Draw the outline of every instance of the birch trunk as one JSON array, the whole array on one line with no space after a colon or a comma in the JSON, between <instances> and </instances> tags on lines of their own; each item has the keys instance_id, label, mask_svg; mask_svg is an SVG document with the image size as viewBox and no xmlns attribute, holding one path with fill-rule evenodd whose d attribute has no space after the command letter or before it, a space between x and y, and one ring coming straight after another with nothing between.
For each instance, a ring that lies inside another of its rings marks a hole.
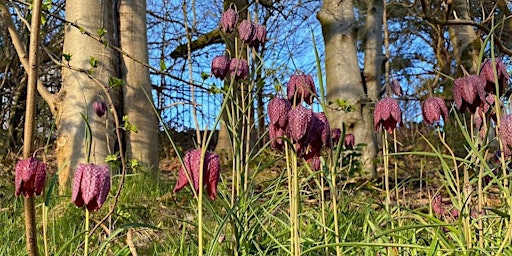
<instances>
[{"instance_id":1,"label":"birch trunk","mask_svg":"<svg viewBox=\"0 0 512 256\"><path fill-rule=\"evenodd\" d=\"M123 88L123 110L130 123L136 126L138 132L127 131L125 135L126 149L126 153L127 159L136 159L146 168L155 173L158 172L159 157L158 144L158 125L157 118L151 106L153 103L152 96L152 90L148 68L133 60L138 60L148 64L147 32L146 25L146 1L134 0L121 0L119 8L120 26L120 45L122 50L134 58L133 59L124 55L121 58L121 70L124 83ZM149 96L149 100L144 92L145 91Z\"/></svg>"},{"instance_id":2,"label":"birch trunk","mask_svg":"<svg viewBox=\"0 0 512 256\"><path fill-rule=\"evenodd\" d=\"M334 110L337 106L332 104L330 110L326 113L328 117L332 127L341 127L345 125L348 133L354 133L357 143L366 143L363 159L363 173L365 172L374 174L373 161L372 156L368 155L368 148L373 147L373 134L369 134L368 129L369 124L364 123L368 119L371 112L366 110L366 94L363 85L358 64L357 53L355 42L355 22L353 0L325 0L321 9L317 14L317 18L321 23L325 46L325 64L327 97L328 102L336 102L336 98L346 100L355 108L354 111L346 112Z\"/></svg>"},{"instance_id":3,"label":"birch trunk","mask_svg":"<svg viewBox=\"0 0 512 256\"><path fill-rule=\"evenodd\" d=\"M83 72L76 71L63 67L62 74L62 87L56 98L56 106L57 110L56 121L58 133L56 147L57 163L60 171L59 180L61 192L67 189L77 164L86 162L86 122L82 117L86 117L92 131L91 142L90 163L104 164L105 157L112 152L114 147L112 113L108 111L106 117L98 117L92 110L92 104L95 100L102 99L109 104L118 104L118 93L114 90L110 90L114 102L108 102L99 84L95 83ZM118 58L116 53L97 41L92 39L73 26L66 26L63 53L72 55L69 65L83 70L91 70L91 76L106 82L110 77L117 77L117 69L116 65ZM114 31L113 12L112 1L100 0L90 0L86 1L74 0L67 0L65 8L67 20L72 21L85 30L95 35L99 29L104 29L108 32L103 36L108 43L113 43L112 31ZM97 59L97 68L92 68L90 62L91 57Z\"/></svg>"}]
</instances>

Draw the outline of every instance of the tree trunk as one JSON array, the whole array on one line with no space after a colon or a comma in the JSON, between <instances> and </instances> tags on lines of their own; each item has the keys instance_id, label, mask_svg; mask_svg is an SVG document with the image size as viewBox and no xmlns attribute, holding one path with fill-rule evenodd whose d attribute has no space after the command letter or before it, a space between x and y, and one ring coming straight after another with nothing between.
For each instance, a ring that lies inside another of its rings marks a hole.
<instances>
[{"instance_id":1,"label":"tree trunk","mask_svg":"<svg viewBox=\"0 0 512 256\"><path fill-rule=\"evenodd\" d=\"M105 157L113 152L115 141L112 136L113 130L112 114L108 110L106 116L98 117L92 110L92 103L97 100L105 100L110 108L110 104L117 105L118 95L115 90L110 90L114 102L108 102L101 87L87 76L84 72L75 71L64 67L62 73L62 87L56 98L56 105L57 109L56 122L58 131L56 147L57 163L60 171L59 180L61 192L67 188L77 164L87 162L86 151L86 121L82 116L86 118L92 131L91 142L90 163L105 164ZM83 70L90 70L91 76L105 81L112 77L117 77L117 64L118 56L114 51L84 34L78 29L72 26L66 26L63 53L72 55L69 65ZM112 1L100 0L90 0L85 2L78 0L67 0L65 7L66 19L74 22L80 27L94 35L101 29L108 31L103 37L109 43L113 43L112 33L114 29ZM91 58L97 59L97 67L93 69L90 63Z\"/></svg>"},{"instance_id":2,"label":"tree trunk","mask_svg":"<svg viewBox=\"0 0 512 256\"><path fill-rule=\"evenodd\" d=\"M364 143L366 148L373 148L373 135L369 133L367 128L369 124L365 124L370 111L365 110L368 106L363 103L367 102L358 64L357 51L355 44L355 20L353 8L353 0L325 0L321 9L317 14L317 18L321 23L325 46L325 64L327 97L328 102L336 102L336 98L346 100L356 109L350 112L336 111L337 106L332 104L330 110L326 113L330 121L332 127L341 127L345 125L348 133L354 133L357 143ZM363 164L363 173L370 173L375 174L372 156L366 155L362 156ZM367 154L373 150L365 149L363 153Z\"/></svg>"},{"instance_id":3,"label":"tree trunk","mask_svg":"<svg viewBox=\"0 0 512 256\"><path fill-rule=\"evenodd\" d=\"M145 168L157 173L159 161L158 140L158 125L157 118L151 106L153 103L152 96L152 90L148 68L128 57L123 55L121 59L122 63L121 70L124 83L123 90L123 107L124 115L128 116L128 121L137 128L138 132L127 131L125 138L127 159L135 159L142 163ZM121 0L119 9L120 23L120 45L122 50L137 60L148 63L148 57L146 19L146 1L134 0Z\"/></svg>"},{"instance_id":4,"label":"tree trunk","mask_svg":"<svg viewBox=\"0 0 512 256\"><path fill-rule=\"evenodd\" d=\"M367 96L369 100L375 102L379 99L381 88L382 72L386 58L382 51L383 45L383 0L370 0L367 5L366 34L366 38L364 64L364 77L367 90ZM375 177L376 171L374 160L377 154L376 132L374 132L373 111L372 107L363 105L362 110L365 127L361 139L367 146L363 149L362 156L363 165L365 170L370 170Z\"/></svg>"},{"instance_id":5,"label":"tree trunk","mask_svg":"<svg viewBox=\"0 0 512 256\"><path fill-rule=\"evenodd\" d=\"M481 39L477 36L473 27L468 25L459 25L457 26L450 26L449 29L450 39L452 43L455 58L456 58L458 78L463 75L461 68L462 66L471 74L476 74L479 68L478 62L478 58L481 47ZM453 0L453 12L450 14L453 19L471 20L469 13L469 7L466 0ZM453 14L456 13L456 16Z\"/></svg>"}]
</instances>

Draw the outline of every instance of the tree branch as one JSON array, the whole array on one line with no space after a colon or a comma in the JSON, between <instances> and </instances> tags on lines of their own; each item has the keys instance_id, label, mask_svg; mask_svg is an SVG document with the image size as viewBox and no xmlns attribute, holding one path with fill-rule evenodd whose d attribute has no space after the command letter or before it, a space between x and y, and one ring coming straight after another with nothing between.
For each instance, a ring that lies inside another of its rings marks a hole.
<instances>
[{"instance_id":1,"label":"tree branch","mask_svg":"<svg viewBox=\"0 0 512 256\"><path fill-rule=\"evenodd\" d=\"M426 6L425 0L421 0L421 3L423 11L422 19L438 25L444 26L448 26L452 25L456 26L467 25L475 27L489 35L491 32L491 30L482 24L475 22L471 20L467 20L455 19L443 21L435 18L431 15L428 15L428 9ZM494 41L497 47L504 53L512 57L512 50L503 45L501 41L495 33L492 33L493 38L494 36Z\"/></svg>"},{"instance_id":2,"label":"tree branch","mask_svg":"<svg viewBox=\"0 0 512 256\"><path fill-rule=\"evenodd\" d=\"M26 47L22 41L16 29L9 12L7 7L4 2L5 1L0 1L0 12L1 18L7 28L12 40L14 46L19 57L21 63L26 72L29 72L30 67L29 66L28 55L26 51ZM55 115L56 113L56 106L52 95L47 89L39 78L37 81L37 91L49 106L52 114Z\"/></svg>"},{"instance_id":3,"label":"tree branch","mask_svg":"<svg viewBox=\"0 0 512 256\"><path fill-rule=\"evenodd\" d=\"M201 49L205 47L210 45L223 43L222 34L220 28L211 31L199 37L195 40L191 42L190 43L190 49L192 52L196 50ZM170 55L173 58L185 57L188 53L187 44L181 44L172 51Z\"/></svg>"}]
</instances>

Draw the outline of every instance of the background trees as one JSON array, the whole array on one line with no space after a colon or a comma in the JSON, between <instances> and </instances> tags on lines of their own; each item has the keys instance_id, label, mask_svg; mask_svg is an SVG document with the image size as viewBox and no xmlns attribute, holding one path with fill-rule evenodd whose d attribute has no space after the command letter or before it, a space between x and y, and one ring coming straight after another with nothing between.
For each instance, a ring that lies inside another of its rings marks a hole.
<instances>
[{"instance_id":1,"label":"background trees","mask_svg":"<svg viewBox=\"0 0 512 256\"><path fill-rule=\"evenodd\" d=\"M451 100L451 80L446 77L461 75L461 65L471 72L476 70L481 46L495 24L494 36L497 54L504 57L507 64L511 46L510 42L511 6L505 1L454 1L451 5L435 0L423 0L418 2L386 1L387 36L380 39L380 1L354 1L354 6L341 6L335 1L274 1L249 2L246 9L250 17L267 26L269 40L264 47L257 102L254 118L260 136L265 132L261 110L277 88L284 87L290 74L298 71L315 75L316 71L312 40L313 36L326 66L322 70L327 87L344 88L335 95L335 89L328 90L328 100L343 99L356 104L363 112L355 111L346 115L371 116L371 103L382 95L389 78L399 79L407 95L400 98L405 110L406 120L413 122L418 120L419 110L418 100L429 94L439 94ZM57 153L62 149L75 148L73 155L84 156L82 141L75 147L60 146L68 143L66 127L83 127L83 120L79 113L85 113L92 100L105 99L103 93L95 89L72 97L68 81L74 80L77 85L95 87L86 72L70 71L67 67L62 70L62 91L60 65L69 65L85 71L92 70L91 74L109 89L121 118L125 115L139 129L138 133L128 131L124 137L127 151L153 144L146 138L155 138L156 134L144 135L144 130L155 132L155 128L141 128L155 120L136 120L141 117L154 118L150 115L139 115L142 106L127 107L132 103L140 103L145 99L135 85L142 84L152 88L157 110L167 126L178 132L185 132L196 129L189 112L195 107L198 112L199 129L204 129L216 115L221 98L214 90L222 87L221 82L213 78L203 79L201 73L209 73L209 65L214 56L224 54L224 42L218 32L218 20L227 3L211 2L147 1L147 7L122 0L114 10L120 21L120 27L110 27L114 14L100 14L97 9L79 11L87 14L85 18L97 16L96 25L80 25L78 17L73 24L65 24L65 15L73 15L72 7L66 14L65 5L72 6L74 1L56 1L46 5L42 62L39 90L46 103L40 100L38 122L41 131L50 131L54 120L58 126ZM4 1L2 26L8 30L2 29L3 67L2 100L2 151L17 152L21 144L18 121L22 118L24 73L22 68L23 51L27 38L26 20L29 6L23 1ZM322 19L322 4L339 8L337 14L354 12L354 26L345 32L357 49L356 56L338 48L323 47L323 39L328 46L329 37L321 34L321 24L315 17ZM349 129L355 129L357 142L367 144L366 163L370 163L375 151L371 145L370 121L351 124L346 117L335 120L344 120ZM141 9L146 9L149 59L142 54L144 31L129 33L132 29L144 27ZM109 143L110 153L102 139L93 142L97 161L118 150ZM129 156L143 162L147 158L147 167L155 166L156 154L133 152ZM44 145L47 139L55 139L55 132L38 133L38 146ZM353 70L339 74L330 70L330 61L338 61L338 68ZM123 80L122 90L108 87L116 79ZM142 63L149 64L150 80L147 74L128 71L147 72ZM94 128L99 120L93 115L88 115ZM83 27L96 41L75 27L76 24ZM101 123L102 135L113 127L112 123L106 128ZM90 68L91 57L95 57L98 67ZM98 54L89 54L87 48L94 46ZM342 55L342 59L329 57L332 52ZM78 38L71 41L63 37L74 34ZM355 74L357 70L363 70L364 80ZM60 57L66 54L72 54L69 62ZM76 103L81 100L83 109L78 111ZM352 64L339 64L349 57ZM485 47L483 55L489 56L489 47ZM121 91L126 99L122 102L118 96ZM141 25L127 27L122 25L136 23ZM195 102L190 98L194 87ZM68 125L67 120L73 120L77 123ZM385 48L380 52L381 39ZM61 166L68 160L59 160ZM88 41L83 47L77 44ZM390 67L382 69L382 63ZM339 80L347 84L345 89ZM16 55L16 44L20 46ZM126 17L133 18L126 23Z\"/></svg>"}]
</instances>

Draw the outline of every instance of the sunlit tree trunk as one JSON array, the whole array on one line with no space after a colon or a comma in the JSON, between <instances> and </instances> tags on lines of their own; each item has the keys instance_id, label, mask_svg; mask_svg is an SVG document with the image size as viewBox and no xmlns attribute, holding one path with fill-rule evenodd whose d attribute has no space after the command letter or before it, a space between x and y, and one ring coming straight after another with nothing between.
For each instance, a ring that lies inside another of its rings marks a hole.
<instances>
[{"instance_id":1,"label":"sunlit tree trunk","mask_svg":"<svg viewBox=\"0 0 512 256\"><path fill-rule=\"evenodd\" d=\"M109 90L115 102L108 102L103 91L100 86L108 86L107 80L112 77L117 77L117 70L118 56L114 51L86 35L77 28L68 25L65 29L65 35L63 53L72 57L68 65L84 70L89 70L91 75L101 81L105 81L103 85L99 85L91 80L86 73L65 68L62 71L62 87L58 94L56 104L57 111L56 122L58 130L56 148L57 161L59 169L59 180L61 191L67 189L77 164L86 162L86 120L90 126L92 133L91 142L90 163L105 163L105 157L114 150L115 141L112 136L113 130L112 113L108 111L107 116L99 117L92 111L92 103L96 100L104 100L109 104L117 104L118 96L116 90ZM115 32L113 18L113 8L112 1L100 0L81 1L77 0L67 0L65 9L66 13L66 19L75 23L80 27L94 35L103 30L108 32L103 37L108 43L113 43L111 30ZM91 65L91 59L95 59L97 64L94 69Z\"/></svg>"},{"instance_id":2,"label":"sunlit tree trunk","mask_svg":"<svg viewBox=\"0 0 512 256\"><path fill-rule=\"evenodd\" d=\"M128 117L128 121L137 128L137 132L127 131L125 136L127 159L137 159L145 168L149 168L154 172L158 171L159 155L158 146L158 125L157 118L152 108L150 107L153 102L151 95L152 91L148 68L133 60L138 60L148 64L148 57L146 19L146 1L134 0L120 0L119 12L120 24L120 45L123 51L130 55L133 59L123 54L121 59L122 63L121 68L122 77L124 81L123 90L123 113Z\"/></svg>"},{"instance_id":3,"label":"sunlit tree trunk","mask_svg":"<svg viewBox=\"0 0 512 256\"><path fill-rule=\"evenodd\" d=\"M366 85L368 99L375 102L379 99L381 88L382 72L386 58L382 51L383 47L383 0L370 0L367 5L366 34L366 42L364 51L365 55L364 60L364 77ZM364 168L374 173L375 165L373 160L377 154L377 147L374 129L373 114L373 107L366 105L362 105L362 112L365 126L363 131L361 131L362 139L366 145L362 153L362 157Z\"/></svg>"},{"instance_id":4,"label":"sunlit tree trunk","mask_svg":"<svg viewBox=\"0 0 512 256\"><path fill-rule=\"evenodd\" d=\"M459 76L462 75L461 65L471 74L476 74L479 67L478 62L478 58L481 46L481 39L477 36L474 27L467 25L459 25L455 26L450 26L449 32L457 65L457 72ZM466 0L453 0L452 7L451 19L471 20L468 4Z\"/></svg>"},{"instance_id":5,"label":"sunlit tree trunk","mask_svg":"<svg viewBox=\"0 0 512 256\"><path fill-rule=\"evenodd\" d=\"M374 174L374 170L372 162L373 155L369 155L369 152L374 152L374 146L373 137L368 128L371 124L365 124L372 113L366 107L372 107L364 103L368 102L361 77L358 64L357 53L355 42L355 21L352 0L325 0L321 9L316 15L322 27L325 46L325 63L327 98L328 102L336 102L336 98L346 100L356 109L350 112L331 110L327 113L329 119L331 123L331 127L341 127L345 124L347 132L355 134L356 142L366 144L365 154L362 158L365 172ZM336 104L331 104L331 109L337 109Z\"/></svg>"}]
</instances>

